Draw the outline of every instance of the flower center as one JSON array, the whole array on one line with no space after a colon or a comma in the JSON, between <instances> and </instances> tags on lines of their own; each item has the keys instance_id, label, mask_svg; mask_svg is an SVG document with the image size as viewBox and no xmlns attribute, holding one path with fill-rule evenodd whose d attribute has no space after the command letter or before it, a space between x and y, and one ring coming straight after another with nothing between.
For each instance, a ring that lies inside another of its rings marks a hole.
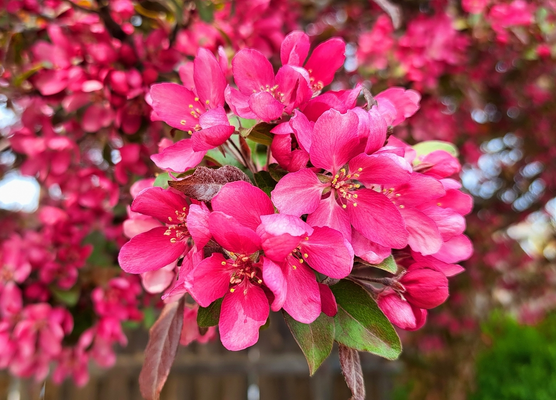
<instances>
[{"instance_id":1,"label":"flower center","mask_svg":"<svg viewBox=\"0 0 556 400\"><path fill-rule=\"evenodd\" d=\"M357 204L356 200L358 196L357 194L353 192L360 188L361 184L354 182L359 177L358 173L351 174L343 168L336 174L335 174L330 183L331 188L336 192L341 204L342 204L342 208L346 209L348 204L350 204L357 208ZM359 167L358 172L360 172L363 170Z\"/></svg>"},{"instance_id":2,"label":"flower center","mask_svg":"<svg viewBox=\"0 0 556 400\"><path fill-rule=\"evenodd\" d=\"M186 225L187 209L185 206L181 211L175 210L176 217L168 217L169 224L167 225L167 229L164 233L165 236L171 236L170 241L171 243L175 243L178 241L184 240L190 236Z\"/></svg>"},{"instance_id":3,"label":"flower center","mask_svg":"<svg viewBox=\"0 0 556 400\"><path fill-rule=\"evenodd\" d=\"M233 293L236 289L237 286L245 282L249 282L260 285L264 282L260 279L261 271L259 263L254 263L248 255L230 253L233 258L222 262L223 265L227 265L232 272L230 279L230 292ZM246 294L247 288L244 289L244 294Z\"/></svg>"}]
</instances>

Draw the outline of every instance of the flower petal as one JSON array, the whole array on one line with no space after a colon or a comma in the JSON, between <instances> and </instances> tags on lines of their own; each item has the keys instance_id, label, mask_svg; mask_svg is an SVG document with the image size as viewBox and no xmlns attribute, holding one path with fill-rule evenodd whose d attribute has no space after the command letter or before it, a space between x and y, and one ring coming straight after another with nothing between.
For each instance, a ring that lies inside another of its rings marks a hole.
<instances>
[{"instance_id":1,"label":"flower petal","mask_svg":"<svg viewBox=\"0 0 556 400\"><path fill-rule=\"evenodd\" d=\"M310 44L308 35L300 31L291 31L284 39L281 45L280 53L282 65L286 65L287 64L297 66L302 66L309 52Z\"/></svg>"},{"instance_id":2,"label":"flower petal","mask_svg":"<svg viewBox=\"0 0 556 400\"><path fill-rule=\"evenodd\" d=\"M358 197L356 202L352 201L346 204L346 210L350 218L351 223L355 229L359 231L366 238L383 246L400 249L407 245L408 235L404 221L397 207L385 196L372 190L366 189L357 190Z\"/></svg>"},{"instance_id":3,"label":"flower petal","mask_svg":"<svg viewBox=\"0 0 556 400\"><path fill-rule=\"evenodd\" d=\"M207 151L199 151L197 152L193 150L193 142L189 139L185 139L179 141L172 145L166 148L160 153L151 155L151 160L161 169L180 173L196 166L201 162Z\"/></svg>"},{"instance_id":4,"label":"flower petal","mask_svg":"<svg viewBox=\"0 0 556 400\"><path fill-rule=\"evenodd\" d=\"M218 194L212 199L211 203L214 211L220 211L235 218L241 224L255 230L261 222L260 216L265 215L274 214L274 208L270 199L262 190L244 181L237 181L225 184Z\"/></svg>"},{"instance_id":5,"label":"flower petal","mask_svg":"<svg viewBox=\"0 0 556 400\"><path fill-rule=\"evenodd\" d=\"M332 278L340 279L346 277L350 273L353 266L354 254L351 244L345 239L341 233L333 229L326 227L315 227L312 235L310 235L308 240L303 240L300 244L301 251L306 262L315 270Z\"/></svg>"},{"instance_id":6,"label":"flower petal","mask_svg":"<svg viewBox=\"0 0 556 400\"><path fill-rule=\"evenodd\" d=\"M322 168L335 174L345 164L356 155L357 148L359 147L358 124L358 118L356 114L349 111L345 114L341 114L335 110L329 110L322 114L320 118L315 123L310 151L310 159L314 166L318 168Z\"/></svg>"},{"instance_id":7,"label":"flower petal","mask_svg":"<svg viewBox=\"0 0 556 400\"><path fill-rule=\"evenodd\" d=\"M319 287L314 273L307 267L303 264L298 263L292 264L294 257L289 257L291 260L285 268L285 273L287 284L287 297L283 307L284 310L299 322L308 324L314 321L321 314L321 304Z\"/></svg>"},{"instance_id":8,"label":"flower petal","mask_svg":"<svg viewBox=\"0 0 556 400\"><path fill-rule=\"evenodd\" d=\"M287 293L287 283L281 267L265 257L263 257L263 280L265 285L271 290L274 295L274 299L270 308L274 311L277 311L281 309L286 299Z\"/></svg>"},{"instance_id":9,"label":"flower petal","mask_svg":"<svg viewBox=\"0 0 556 400\"><path fill-rule=\"evenodd\" d=\"M132 203L131 208L132 211L156 218L164 223L172 224L175 223L179 223L176 217L177 213L188 213L188 205L184 197L169 190L166 190L160 187L152 187L145 189L139 193Z\"/></svg>"},{"instance_id":10,"label":"flower petal","mask_svg":"<svg viewBox=\"0 0 556 400\"><path fill-rule=\"evenodd\" d=\"M207 108L221 107L224 106L224 92L226 85L226 80L224 74L221 69L219 64L213 54L208 50L202 47L198 49L197 55L194 61L194 72L193 76L196 90L198 95L203 103L207 105Z\"/></svg>"},{"instance_id":11,"label":"flower petal","mask_svg":"<svg viewBox=\"0 0 556 400\"><path fill-rule=\"evenodd\" d=\"M232 61L232 69L235 82L238 88L242 93L250 95L255 92L263 91L274 86L274 72L271 64L265 56L257 50L251 49L241 49L235 56Z\"/></svg>"},{"instance_id":12,"label":"flower petal","mask_svg":"<svg viewBox=\"0 0 556 400\"><path fill-rule=\"evenodd\" d=\"M198 304L203 307L208 307L211 303L227 294L229 290L231 274L227 265L222 265L222 263L226 264L224 256L219 253L213 253L212 256L203 260L197 265L193 271L192 282L189 292Z\"/></svg>"},{"instance_id":13,"label":"flower petal","mask_svg":"<svg viewBox=\"0 0 556 400\"><path fill-rule=\"evenodd\" d=\"M185 88L184 86L173 83L161 83L152 85L150 89L150 95L152 100L151 105L158 118L173 127L182 130L188 130L195 126L198 122L198 118L194 117L191 113L189 105L204 110L202 104L195 100L197 96L190 90Z\"/></svg>"},{"instance_id":14,"label":"flower petal","mask_svg":"<svg viewBox=\"0 0 556 400\"><path fill-rule=\"evenodd\" d=\"M316 210L319 205L322 192L326 185L320 182L316 174L311 169L303 169L299 171L285 175L277 184L275 188L271 193L272 201L278 210L282 213L298 216L305 214L311 213Z\"/></svg>"},{"instance_id":15,"label":"flower petal","mask_svg":"<svg viewBox=\"0 0 556 400\"><path fill-rule=\"evenodd\" d=\"M343 40L339 38L332 38L316 47L307 61L305 67L314 81L321 88L331 83L334 77L335 72L344 64L345 58L345 44Z\"/></svg>"},{"instance_id":16,"label":"flower petal","mask_svg":"<svg viewBox=\"0 0 556 400\"><path fill-rule=\"evenodd\" d=\"M209 219L209 225L212 235L217 243L227 250L239 254L250 255L261 249L261 241L258 235L251 229L241 225L236 219L221 212L216 211L210 214Z\"/></svg>"},{"instance_id":17,"label":"flower petal","mask_svg":"<svg viewBox=\"0 0 556 400\"><path fill-rule=\"evenodd\" d=\"M282 114L285 107L281 102L277 100L268 92L259 92L252 94L249 98L248 103L250 108L256 115L258 119L268 122L280 118Z\"/></svg>"},{"instance_id":18,"label":"flower petal","mask_svg":"<svg viewBox=\"0 0 556 400\"><path fill-rule=\"evenodd\" d=\"M182 255L186 248L186 242L182 240L170 241L173 237L165 235L167 227L160 227L135 236L121 248L118 258L119 264L125 272L137 274L159 269L175 261Z\"/></svg>"},{"instance_id":19,"label":"flower petal","mask_svg":"<svg viewBox=\"0 0 556 400\"><path fill-rule=\"evenodd\" d=\"M235 351L244 349L254 344L258 341L260 327L264 325L269 315L269 310L268 301L264 292L261 288L253 285L248 285L250 286L243 289L239 285L233 293L228 293L224 298L222 305L220 317L219 328L222 343L225 348L229 350Z\"/></svg>"}]
</instances>

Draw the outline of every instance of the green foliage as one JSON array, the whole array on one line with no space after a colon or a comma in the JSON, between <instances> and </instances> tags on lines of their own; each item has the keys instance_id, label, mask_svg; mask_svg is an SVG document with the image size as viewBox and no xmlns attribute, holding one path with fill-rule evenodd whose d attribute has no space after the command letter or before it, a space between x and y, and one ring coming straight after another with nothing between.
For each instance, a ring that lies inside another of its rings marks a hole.
<instances>
[{"instance_id":1,"label":"green foliage","mask_svg":"<svg viewBox=\"0 0 556 400\"><path fill-rule=\"evenodd\" d=\"M400 354L402 349L399 337L392 325L379 308L374 299L360 286L347 280L343 280L331 287L338 305L338 312L334 318L335 324L335 340L339 343L356 350L369 352L391 360L396 359Z\"/></svg>"},{"instance_id":2,"label":"green foliage","mask_svg":"<svg viewBox=\"0 0 556 400\"><path fill-rule=\"evenodd\" d=\"M221 307L223 299L218 299L212 303L212 304L205 308L203 307L199 307L197 318L197 323L200 328L206 328L218 325L220 316Z\"/></svg>"},{"instance_id":3,"label":"green foliage","mask_svg":"<svg viewBox=\"0 0 556 400\"><path fill-rule=\"evenodd\" d=\"M515 321L503 316L495 315L483 329L486 337L493 341L491 347L480 355L477 361L476 374L476 392L468 396L470 400L552 400L556 398L556 315L549 316L543 323L536 327L528 326L521 326Z\"/></svg>"},{"instance_id":4,"label":"green foliage","mask_svg":"<svg viewBox=\"0 0 556 400\"><path fill-rule=\"evenodd\" d=\"M307 360L311 375L313 375L319 367L329 355L332 349L334 340L334 326L333 319L323 313L311 324L304 324L297 321L284 311L283 314L286 322L294 338L303 352Z\"/></svg>"}]
</instances>

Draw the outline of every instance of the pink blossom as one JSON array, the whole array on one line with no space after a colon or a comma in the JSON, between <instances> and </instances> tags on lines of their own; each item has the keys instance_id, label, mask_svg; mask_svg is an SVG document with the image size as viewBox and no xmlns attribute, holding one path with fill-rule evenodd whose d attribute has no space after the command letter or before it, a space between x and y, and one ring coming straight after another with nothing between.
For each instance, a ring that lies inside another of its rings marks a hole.
<instances>
[{"instance_id":1,"label":"pink blossom","mask_svg":"<svg viewBox=\"0 0 556 400\"><path fill-rule=\"evenodd\" d=\"M155 227L146 232L137 235L124 245L120 251L118 258L121 267L128 273L140 273L157 270L177 260L187 248L187 240L190 236L186 223L189 206L184 197L169 190L155 187L143 190L134 200L131 207L132 211L156 218L167 226Z\"/></svg>"},{"instance_id":2,"label":"pink blossom","mask_svg":"<svg viewBox=\"0 0 556 400\"><path fill-rule=\"evenodd\" d=\"M387 247L402 248L406 246L408 234L398 208L388 200L386 196L371 189L376 185L406 182L409 178L408 167L403 159L393 154L387 153L361 154L368 137L359 137L358 130L359 120L356 113L352 111L342 114L334 110L328 110L316 121L312 135L312 143L309 151L311 162L314 166L327 172L318 176L310 169L304 169L287 175L281 179L272 193L272 200L280 212L298 216L309 213L307 221L311 226L328 226L341 232L347 240L351 240L351 225L367 239ZM349 170L343 167L347 163Z\"/></svg>"},{"instance_id":3,"label":"pink blossom","mask_svg":"<svg viewBox=\"0 0 556 400\"><path fill-rule=\"evenodd\" d=\"M227 81L214 55L205 49L199 49L194 62L195 67L193 75L195 86L195 92L177 84L166 83L153 85L150 91L151 104L153 108L152 120L162 120L175 128L187 131L191 135L191 139L182 140L150 158L160 167L176 172L182 172L197 165L203 158L207 150L217 147L222 144L231 136L235 128L230 125L224 109L224 89Z\"/></svg>"}]
</instances>

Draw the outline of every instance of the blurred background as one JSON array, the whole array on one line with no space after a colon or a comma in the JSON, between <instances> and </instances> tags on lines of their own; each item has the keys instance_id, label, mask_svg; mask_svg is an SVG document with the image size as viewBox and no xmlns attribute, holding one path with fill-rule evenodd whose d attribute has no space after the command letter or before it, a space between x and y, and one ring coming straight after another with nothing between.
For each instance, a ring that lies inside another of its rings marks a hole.
<instances>
[{"instance_id":1,"label":"blurred background","mask_svg":"<svg viewBox=\"0 0 556 400\"><path fill-rule=\"evenodd\" d=\"M418 90L422 96L420 111L394 130L395 136L408 142L439 140L455 143L460 151L462 187L474 197L474 210L467 217L467 232L476 249L472 258L462 264L466 271L450 280L450 300L430 313L426 326L417 332L399 332L405 349L399 361L389 362L368 354L361 355L369 399L509 399L538 400L556 398L556 189L556 0L438 0L316 1L270 0L184 1L178 0L0 0L0 309L0 399L139 399L137 380L148 330L161 307L160 294L144 291L139 277L123 274L117 264L118 249L127 240L124 227L132 184L158 174L149 158L162 138L174 138L177 133L162 123L150 120L150 108L144 96L154 82L187 82L197 48L206 47L226 61L244 46L258 49L280 66L280 43L290 30L302 29L311 37L312 47L335 35L347 41L346 61L330 90L341 90L361 83L375 94L393 85ZM218 341L192 333L182 333L182 346L161 399L342 399L350 397L340 372L337 354L333 354L311 379L305 361L279 315L275 315L255 347L236 353L226 352ZM27 330L12 331L20 320L28 321Z\"/></svg>"}]
</instances>

